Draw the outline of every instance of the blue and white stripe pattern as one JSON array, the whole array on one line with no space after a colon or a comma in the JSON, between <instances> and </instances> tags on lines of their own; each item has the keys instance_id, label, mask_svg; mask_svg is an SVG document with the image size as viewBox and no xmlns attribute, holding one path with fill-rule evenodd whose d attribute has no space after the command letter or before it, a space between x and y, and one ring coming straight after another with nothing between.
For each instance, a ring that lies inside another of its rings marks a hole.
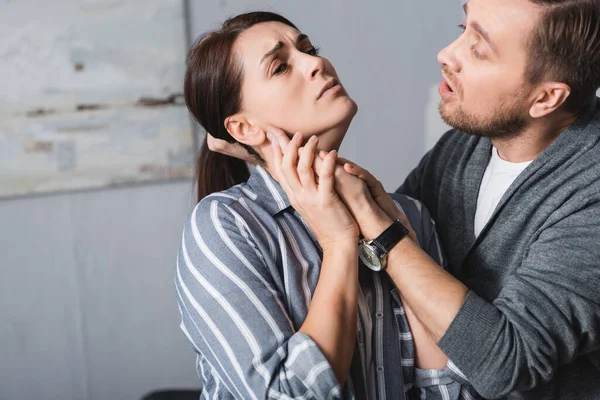
<instances>
[{"instance_id":1,"label":"blue and white stripe pattern","mask_svg":"<svg viewBox=\"0 0 600 400\"><path fill-rule=\"evenodd\" d=\"M306 317L319 276L322 259L322 252L311 231L293 208L281 187L262 167L256 167L248 182L205 198L191 212L184 229L175 277L178 304L182 319L181 328L197 355L196 368L203 385L202 399L335 399L339 398L380 399L422 398L427 399L469 399L477 397L456 367L438 371L415 371L413 340L400 298L387 274L374 272L361 265L359 271L360 284L355 352L346 384L340 388L333 370L316 344L309 336L298 331ZM398 205L404 211L418 235L419 243L441 266L444 262L433 222L421 204L401 195L393 195Z\"/></svg>"}]
</instances>

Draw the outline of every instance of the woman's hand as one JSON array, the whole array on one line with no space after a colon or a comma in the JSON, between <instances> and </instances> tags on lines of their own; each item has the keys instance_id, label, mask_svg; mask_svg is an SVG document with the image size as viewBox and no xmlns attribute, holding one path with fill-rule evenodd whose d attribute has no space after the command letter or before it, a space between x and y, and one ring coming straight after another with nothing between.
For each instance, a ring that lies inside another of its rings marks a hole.
<instances>
[{"instance_id":1,"label":"woman's hand","mask_svg":"<svg viewBox=\"0 0 600 400\"><path fill-rule=\"evenodd\" d=\"M338 244L345 243L357 243L359 234L357 223L334 189L337 152L333 151L323 158L316 169L314 165L316 148L318 141L318 137L314 136L310 138L301 152L299 152L303 138L298 132L290 142L283 131L273 128L269 133L274 155L274 165L270 169L288 196L292 205L301 215L313 232L324 251ZM318 172L318 183L314 173Z\"/></svg>"}]
</instances>

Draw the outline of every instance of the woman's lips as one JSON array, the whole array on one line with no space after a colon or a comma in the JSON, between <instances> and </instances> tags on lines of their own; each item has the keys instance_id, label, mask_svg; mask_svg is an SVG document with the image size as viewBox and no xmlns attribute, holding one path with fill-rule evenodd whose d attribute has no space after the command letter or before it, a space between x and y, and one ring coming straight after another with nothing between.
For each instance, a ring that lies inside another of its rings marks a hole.
<instances>
[{"instance_id":1,"label":"woman's lips","mask_svg":"<svg viewBox=\"0 0 600 400\"><path fill-rule=\"evenodd\" d=\"M323 93L320 98L321 99L328 97L337 93L342 89L342 86L340 84L336 84L330 88Z\"/></svg>"},{"instance_id":2,"label":"woman's lips","mask_svg":"<svg viewBox=\"0 0 600 400\"><path fill-rule=\"evenodd\" d=\"M320 100L321 98L329 96L333 94L338 91L341 87L338 80L334 78L331 78L325 83L319 92L317 96L317 100Z\"/></svg>"}]
</instances>

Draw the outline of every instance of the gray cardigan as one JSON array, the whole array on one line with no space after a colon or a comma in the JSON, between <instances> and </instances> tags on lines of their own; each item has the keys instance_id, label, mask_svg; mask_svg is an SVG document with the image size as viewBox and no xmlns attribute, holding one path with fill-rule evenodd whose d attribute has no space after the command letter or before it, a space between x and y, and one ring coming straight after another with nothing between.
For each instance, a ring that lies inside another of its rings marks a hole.
<instances>
[{"instance_id":1,"label":"gray cardigan","mask_svg":"<svg viewBox=\"0 0 600 400\"><path fill-rule=\"evenodd\" d=\"M564 132L519 176L506 193L479 237L474 236L474 219L479 187L491 154L491 144L488 138L470 136L456 130L448 131L397 191L423 201L437 222L437 229L447 254L449 271L469 287L470 291L464 303L439 345L468 378L481 395L487 398L532 399L600 399L600 98L583 112L577 122Z\"/></svg>"}]
</instances>

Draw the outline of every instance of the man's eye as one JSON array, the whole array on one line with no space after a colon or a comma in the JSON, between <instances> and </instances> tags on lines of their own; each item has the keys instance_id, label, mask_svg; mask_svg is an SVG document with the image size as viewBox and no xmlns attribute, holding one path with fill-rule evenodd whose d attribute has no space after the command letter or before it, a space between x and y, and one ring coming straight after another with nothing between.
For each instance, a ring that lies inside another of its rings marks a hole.
<instances>
[{"instance_id":1,"label":"man's eye","mask_svg":"<svg viewBox=\"0 0 600 400\"><path fill-rule=\"evenodd\" d=\"M287 69L287 63L282 63L277 66L277 68L273 71L273 75L279 75L286 71Z\"/></svg>"},{"instance_id":2,"label":"man's eye","mask_svg":"<svg viewBox=\"0 0 600 400\"><path fill-rule=\"evenodd\" d=\"M463 24L459 24L458 26L461 30L463 33L466 29L466 26Z\"/></svg>"},{"instance_id":3,"label":"man's eye","mask_svg":"<svg viewBox=\"0 0 600 400\"><path fill-rule=\"evenodd\" d=\"M478 59L482 59L484 58L482 54L477 50L476 46L473 46L471 50L474 57Z\"/></svg>"}]
</instances>

